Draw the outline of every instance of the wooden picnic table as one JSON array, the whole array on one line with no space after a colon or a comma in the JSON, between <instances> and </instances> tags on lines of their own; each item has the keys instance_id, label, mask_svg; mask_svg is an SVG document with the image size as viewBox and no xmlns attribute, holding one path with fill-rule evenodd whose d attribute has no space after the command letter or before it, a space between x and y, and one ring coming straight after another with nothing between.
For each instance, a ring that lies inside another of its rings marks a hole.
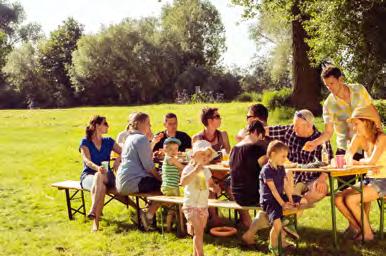
<instances>
[{"instance_id":1,"label":"wooden picnic table","mask_svg":"<svg viewBox=\"0 0 386 256\"><path fill-rule=\"evenodd\" d=\"M337 233L336 220L335 197L342 187L346 185L354 189L360 193L361 199L361 222L363 227L364 217L363 192L363 176L370 170L375 169L381 167L376 165L355 165L351 166L346 166L343 168L338 168L329 166L325 167L317 168L285 168L294 172L323 172L327 174L329 179L330 194L331 212L334 246L336 248L338 248ZM341 177L347 176L352 175L355 177L348 181L341 180ZM337 187L335 190L334 183L335 179L341 181L342 185ZM350 183L357 180L358 179L360 184L359 189ZM362 241L364 241L364 231L362 227Z\"/></svg>"}]
</instances>

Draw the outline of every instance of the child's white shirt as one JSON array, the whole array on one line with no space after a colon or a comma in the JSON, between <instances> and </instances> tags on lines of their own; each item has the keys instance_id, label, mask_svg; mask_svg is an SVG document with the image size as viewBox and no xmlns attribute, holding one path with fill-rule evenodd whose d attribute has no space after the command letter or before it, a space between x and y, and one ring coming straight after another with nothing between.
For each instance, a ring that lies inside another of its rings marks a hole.
<instances>
[{"instance_id":1,"label":"child's white shirt","mask_svg":"<svg viewBox=\"0 0 386 256\"><path fill-rule=\"evenodd\" d=\"M208 208L208 196L209 198L208 181L212 175L210 170L204 166L202 170L197 174L192 181L184 187L184 196L183 207L186 208L190 207L203 208ZM194 165L187 165L182 172L182 176L188 174L194 170Z\"/></svg>"}]
</instances>

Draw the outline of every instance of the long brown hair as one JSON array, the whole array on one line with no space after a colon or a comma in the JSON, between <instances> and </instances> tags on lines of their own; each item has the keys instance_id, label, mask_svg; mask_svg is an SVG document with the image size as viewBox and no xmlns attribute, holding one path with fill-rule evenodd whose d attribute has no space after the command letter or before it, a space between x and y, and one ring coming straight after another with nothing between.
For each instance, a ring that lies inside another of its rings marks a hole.
<instances>
[{"instance_id":1,"label":"long brown hair","mask_svg":"<svg viewBox=\"0 0 386 256\"><path fill-rule=\"evenodd\" d=\"M99 125L103 123L106 119L104 116L97 115L93 116L85 130L87 140L91 140L96 130L96 126L97 124Z\"/></svg>"}]
</instances>

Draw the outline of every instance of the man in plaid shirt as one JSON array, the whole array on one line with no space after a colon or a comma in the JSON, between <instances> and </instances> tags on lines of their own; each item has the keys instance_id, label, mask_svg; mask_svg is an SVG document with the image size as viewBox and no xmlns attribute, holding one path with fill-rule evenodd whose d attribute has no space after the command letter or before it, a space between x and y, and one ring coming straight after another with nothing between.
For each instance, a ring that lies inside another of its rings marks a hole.
<instances>
[{"instance_id":1,"label":"man in plaid shirt","mask_svg":"<svg viewBox=\"0 0 386 256\"><path fill-rule=\"evenodd\" d=\"M271 139L277 139L288 145L289 149L288 159L292 162L302 164L313 162L317 159L321 162L322 156L322 147L320 144L314 151L308 151L302 150L307 141L312 141L320 136L320 133L313 124L314 120L313 114L308 110L300 110L295 113L293 124L284 126L281 125L268 127L268 134ZM304 194L304 196L308 202L314 202L322 199L327 193L327 174L319 172L296 172L294 175L295 189L294 194ZM329 155L329 159L333 159L333 150L328 140L325 144Z\"/></svg>"}]
</instances>

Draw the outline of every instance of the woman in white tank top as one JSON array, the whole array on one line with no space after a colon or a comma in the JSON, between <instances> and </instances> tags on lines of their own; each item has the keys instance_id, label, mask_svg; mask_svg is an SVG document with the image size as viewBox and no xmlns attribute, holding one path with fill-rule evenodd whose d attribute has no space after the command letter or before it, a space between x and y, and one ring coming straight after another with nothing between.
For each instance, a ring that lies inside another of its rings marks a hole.
<instances>
[{"instance_id":1,"label":"woman in white tank top","mask_svg":"<svg viewBox=\"0 0 386 256\"><path fill-rule=\"evenodd\" d=\"M364 240L374 240L374 235L369 222L370 203L376 200L381 196L386 195L386 135L382 129L382 124L378 112L372 104L366 107L361 107L354 110L351 117L347 121L352 124L353 130L355 134L351 142L345 158L353 161L354 165L358 164L363 165L378 165L382 167L377 170L368 171L365 181L363 196L365 211L364 221L363 225L364 231ZM349 188L338 194L335 200L336 206L348 221L349 226L344 233L352 232L355 240L361 240L361 226L360 193L351 188ZM359 161L353 160L352 157L359 149L365 151L365 157Z\"/></svg>"}]
</instances>

